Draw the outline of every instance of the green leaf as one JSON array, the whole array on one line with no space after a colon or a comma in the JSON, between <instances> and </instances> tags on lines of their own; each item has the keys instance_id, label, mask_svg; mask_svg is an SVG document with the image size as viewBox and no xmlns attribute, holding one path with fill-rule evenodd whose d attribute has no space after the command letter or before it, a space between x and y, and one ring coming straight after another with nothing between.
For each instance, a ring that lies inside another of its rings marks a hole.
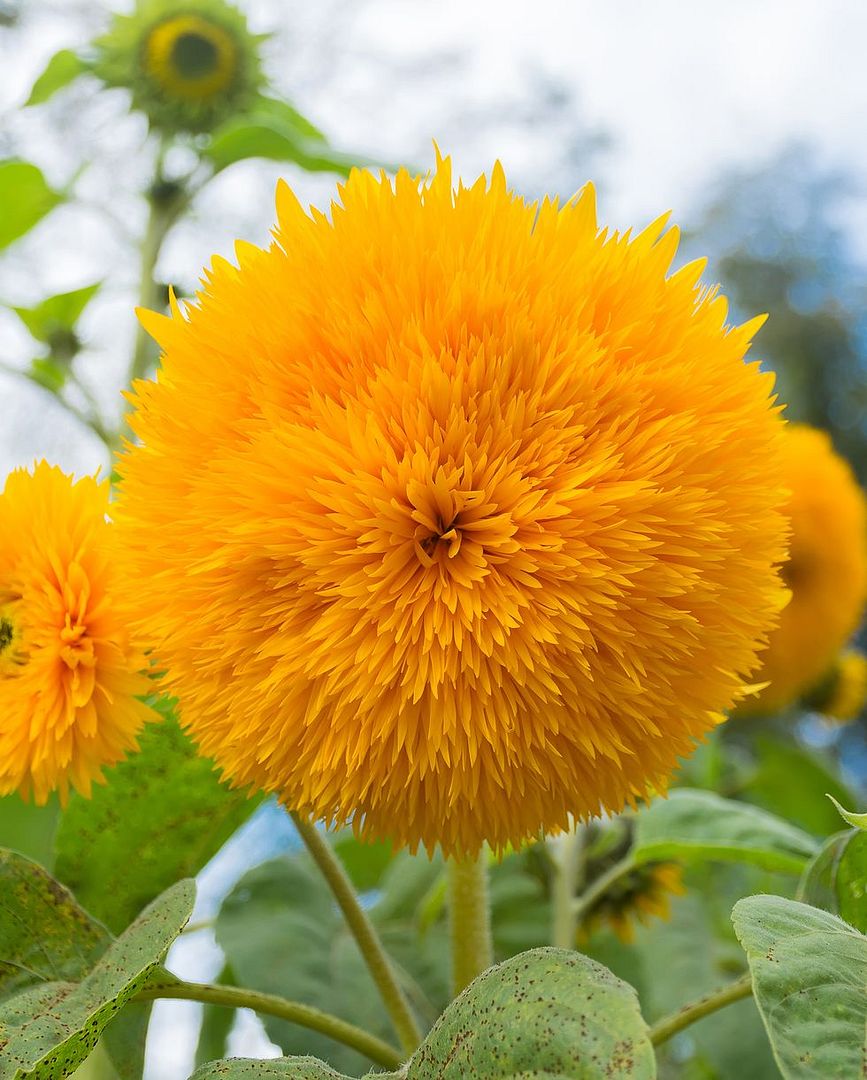
<instances>
[{"instance_id":1,"label":"green leaf","mask_svg":"<svg viewBox=\"0 0 867 1080\"><path fill-rule=\"evenodd\" d=\"M267 119L292 129L305 138L321 142L327 142L326 136L312 122L286 101L261 95L255 105L247 114L247 119Z\"/></svg>"},{"instance_id":2,"label":"green leaf","mask_svg":"<svg viewBox=\"0 0 867 1080\"><path fill-rule=\"evenodd\" d=\"M395 1075L410 1080L493 1080L497 1078L551 1080L650 1080L656 1076L655 1058L634 990L598 963L576 952L546 948L526 952L490 969L474 981L444 1012L408 1064ZM289 1080L349 1080L321 1061L307 1056L258 1062L240 1060L213 1062L199 1068L190 1080L252 1080L263 1076Z\"/></svg>"},{"instance_id":3,"label":"green leaf","mask_svg":"<svg viewBox=\"0 0 867 1080\"><path fill-rule=\"evenodd\" d=\"M35 81L25 105L30 106L44 103L60 90L68 85L88 69L88 65L75 53L68 49L62 49L51 57L43 71Z\"/></svg>"},{"instance_id":4,"label":"green leaf","mask_svg":"<svg viewBox=\"0 0 867 1080\"><path fill-rule=\"evenodd\" d=\"M849 1080L866 1074L865 1025L867 1021L867 939L834 915L795 901L767 895L749 897L736 903L732 915L735 931L748 956L756 999L778 1064L785 1080Z\"/></svg>"},{"instance_id":5,"label":"green leaf","mask_svg":"<svg viewBox=\"0 0 867 1080\"><path fill-rule=\"evenodd\" d=\"M347 177L351 168L370 163L358 157L332 149L321 138L313 137L299 130L297 126L276 115L263 115L258 118L235 119L217 129L203 152L212 162L217 172L239 161L252 158L262 158L295 164L310 172L334 172Z\"/></svg>"},{"instance_id":6,"label":"green leaf","mask_svg":"<svg viewBox=\"0 0 867 1080\"><path fill-rule=\"evenodd\" d=\"M0 847L8 848L34 859L50 870L53 863L54 836L59 814L59 805L56 797L52 797L45 806L39 806L25 801L16 794L0 798Z\"/></svg>"},{"instance_id":7,"label":"green leaf","mask_svg":"<svg viewBox=\"0 0 867 1080\"><path fill-rule=\"evenodd\" d=\"M34 164L16 160L0 161L0 206L4 207L0 219L0 251L26 233L57 205L62 201L63 196L51 189L46 182L42 172Z\"/></svg>"},{"instance_id":8,"label":"green leaf","mask_svg":"<svg viewBox=\"0 0 867 1080\"><path fill-rule=\"evenodd\" d=\"M637 814L634 856L638 862L674 859L689 861L713 859L752 863L770 870L800 873L808 860L816 853L817 845L812 837L779 818L751 805L722 798L710 792L690 789L676 789L665 799L658 800Z\"/></svg>"},{"instance_id":9,"label":"green leaf","mask_svg":"<svg viewBox=\"0 0 867 1080\"><path fill-rule=\"evenodd\" d=\"M471 1078L520 1077L578 1078L585 1080L620 1078L651 1078L656 1076L655 1057L634 989L592 959L575 952L546 948L523 953L483 973L447 1008L410 1062L406 1080L467 1080Z\"/></svg>"},{"instance_id":10,"label":"green leaf","mask_svg":"<svg viewBox=\"0 0 867 1080\"><path fill-rule=\"evenodd\" d=\"M867 834L856 829L843 832L830 838L804 871L798 893L798 899L838 915L861 932L867 931Z\"/></svg>"},{"instance_id":11,"label":"green leaf","mask_svg":"<svg viewBox=\"0 0 867 1080\"><path fill-rule=\"evenodd\" d=\"M867 813L857 813L848 811L835 799L833 795L828 794L828 797L844 820L855 828L862 830L867 830Z\"/></svg>"},{"instance_id":12,"label":"green leaf","mask_svg":"<svg viewBox=\"0 0 867 1080\"><path fill-rule=\"evenodd\" d=\"M333 838L333 849L357 890L363 893L378 887L387 868L395 856L393 845L385 841L371 842L362 841L355 836L351 829L346 829Z\"/></svg>"},{"instance_id":13,"label":"green leaf","mask_svg":"<svg viewBox=\"0 0 867 1080\"><path fill-rule=\"evenodd\" d=\"M139 740L141 751L108 771L106 784L95 787L90 800L73 794L60 821L56 842L56 870L58 877L71 887L84 906L117 932L152 898L180 877L196 875L256 807L258 801L219 782L210 762L198 755L196 748L170 716L164 722L148 725Z\"/></svg>"},{"instance_id":14,"label":"green leaf","mask_svg":"<svg viewBox=\"0 0 867 1080\"><path fill-rule=\"evenodd\" d=\"M109 933L85 912L72 895L38 864L12 851L0 850L0 1001L5 1001L12 995L45 982L78 980L84 976L107 949L111 941Z\"/></svg>"},{"instance_id":15,"label":"green leaf","mask_svg":"<svg viewBox=\"0 0 867 1080\"><path fill-rule=\"evenodd\" d=\"M52 296L29 308L16 306L12 308L35 339L49 345L58 333L72 330L84 309L101 287L102 281L84 287Z\"/></svg>"},{"instance_id":16,"label":"green leaf","mask_svg":"<svg viewBox=\"0 0 867 1080\"><path fill-rule=\"evenodd\" d=\"M834 809L825 795L829 792L844 804L851 804L855 797L839 778L834 762L828 755L800 746L790 739L763 736L756 739L755 747L759 766L744 789L744 798L815 835L825 836L840 829L839 822Z\"/></svg>"},{"instance_id":17,"label":"green leaf","mask_svg":"<svg viewBox=\"0 0 867 1080\"><path fill-rule=\"evenodd\" d=\"M33 359L28 375L32 381L54 393L63 388L68 377L68 369L49 356Z\"/></svg>"},{"instance_id":18,"label":"green leaf","mask_svg":"<svg viewBox=\"0 0 867 1080\"><path fill-rule=\"evenodd\" d=\"M135 996L160 969L161 960L188 920L196 896L193 881L181 881L152 903L126 931L111 944L80 981L51 981L32 986L5 1001L0 1010L0 1080L17 1080L25 1077L46 1080L68 1075L88 1056L105 1028L129 999Z\"/></svg>"},{"instance_id":19,"label":"green leaf","mask_svg":"<svg viewBox=\"0 0 867 1080\"><path fill-rule=\"evenodd\" d=\"M257 1059L233 1059L209 1062L196 1069L189 1080L217 1080L221 1078L228 1080L266 1080L271 1077L277 1080L353 1080L344 1074L338 1073L325 1063L315 1058L307 1056L259 1060ZM379 1080L397 1079L398 1074L376 1072L375 1077Z\"/></svg>"},{"instance_id":20,"label":"green leaf","mask_svg":"<svg viewBox=\"0 0 867 1080\"><path fill-rule=\"evenodd\" d=\"M217 918L216 937L240 985L305 1002L337 1015L387 1040L395 1038L366 965L320 873L305 853L269 861L246 874L226 899ZM369 911L398 970L399 977L424 1027L431 1026L449 999L448 946L445 926L419 931L417 908L441 870L441 862L402 853L390 865L381 882L382 895ZM364 1071L369 1062L356 1052L321 1035L274 1018L262 1017L269 1038L289 1054L311 1053L352 1074Z\"/></svg>"}]
</instances>

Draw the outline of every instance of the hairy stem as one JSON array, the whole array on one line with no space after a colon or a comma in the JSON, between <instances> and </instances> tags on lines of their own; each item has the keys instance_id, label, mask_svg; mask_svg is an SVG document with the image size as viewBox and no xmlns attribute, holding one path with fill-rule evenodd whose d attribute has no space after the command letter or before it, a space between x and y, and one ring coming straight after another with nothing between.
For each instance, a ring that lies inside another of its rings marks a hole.
<instances>
[{"instance_id":1,"label":"hairy stem","mask_svg":"<svg viewBox=\"0 0 867 1080\"><path fill-rule=\"evenodd\" d=\"M332 891L379 990L401 1044L407 1055L411 1054L421 1042L422 1036L405 995L397 980L394 968L371 921L363 908L348 876L326 840L313 824L293 812L292 817L301 837Z\"/></svg>"},{"instance_id":2,"label":"hairy stem","mask_svg":"<svg viewBox=\"0 0 867 1080\"><path fill-rule=\"evenodd\" d=\"M307 1005L273 995L231 986L189 983L181 981L147 987L136 995L135 1000L144 1001L167 998L188 1000L236 1008L248 1008L260 1013L289 1021L319 1032L358 1051L375 1063L391 1068L398 1066L403 1058L397 1049L375 1036L337 1017Z\"/></svg>"},{"instance_id":3,"label":"hairy stem","mask_svg":"<svg viewBox=\"0 0 867 1080\"><path fill-rule=\"evenodd\" d=\"M574 949L577 929L577 915L574 895L584 888L586 852L586 827L576 822L570 831L551 841L554 869L552 888L552 946L565 949Z\"/></svg>"},{"instance_id":4,"label":"hairy stem","mask_svg":"<svg viewBox=\"0 0 867 1080\"><path fill-rule=\"evenodd\" d=\"M452 968L452 986L454 997L493 963L493 950L491 938L488 886L487 852L484 847L476 859L466 860L450 859L447 864L448 876L448 899Z\"/></svg>"},{"instance_id":5,"label":"hairy stem","mask_svg":"<svg viewBox=\"0 0 867 1080\"><path fill-rule=\"evenodd\" d=\"M707 994L653 1025L650 1030L650 1039L654 1047L662 1044L684 1029L706 1016L726 1006L749 996L752 992L752 981L750 973L746 973L737 980L722 988Z\"/></svg>"}]
</instances>

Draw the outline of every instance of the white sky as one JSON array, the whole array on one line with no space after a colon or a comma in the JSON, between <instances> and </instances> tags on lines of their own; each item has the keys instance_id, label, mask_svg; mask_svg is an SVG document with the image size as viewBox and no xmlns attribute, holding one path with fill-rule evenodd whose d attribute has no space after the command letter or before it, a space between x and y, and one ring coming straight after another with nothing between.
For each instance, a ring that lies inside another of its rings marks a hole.
<instances>
[{"instance_id":1,"label":"white sky","mask_svg":"<svg viewBox=\"0 0 867 1080\"><path fill-rule=\"evenodd\" d=\"M857 0L730 0L726 4L677 0L552 0L532 6L515 0L320 0L312 3L248 0L254 28L277 31L267 50L271 73L297 104L323 126L337 145L427 167L433 138L453 153L463 175L475 175L499 155L516 184L536 194L552 184L576 189L593 171L602 182L602 218L621 226L642 222L663 209L674 208L676 220L688 220L726 169L768 159L793 139L810 141L819 160L851 168L859 187L867 170L867 80L862 57L867 34L867 6ZM27 0L23 31L0 33L0 133L61 183L75 171L77 140L95 136L109 162L86 173L79 186L93 203L110 203L135 232L144 214L134 192L144 170L141 121L124 119L119 95L98 103L84 101L73 118L61 103L15 116L15 109L48 56L59 46L79 44L103 20L109 5L71 0ZM101 225L94 211L63 209L0 259L0 298L19 303L105 277L109 284L83 324L91 349L79 366L109 407L113 408L131 331L136 259L115 228ZM235 235L262 241L272 219L273 180L284 171L310 202L326 203L333 189L332 177L309 178L271 164L245 163L229 171L199 202L195 221L182 225L167 244L160 269L166 278L192 283L214 251L229 253ZM0 428L0 473L44 455L80 472L104 462L101 446L32 387L0 377L0 400L7 421ZM571 134L569 108L555 126L510 124L510 113L522 109L533 75L558 79L576 91L575 125L610 132L611 149L564 175L562 141ZM33 355L31 342L13 318L0 316L0 358L21 365ZM865 203L850 207L859 233L867 227Z\"/></svg>"},{"instance_id":2,"label":"white sky","mask_svg":"<svg viewBox=\"0 0 867 1080\"><path fill-rule=\"evenodd\" d=\"M516 183L535 194L553 182L579 188L589 169L564 178L560 141L571 135L569 115L537 130L509 123L509 110L519 111L532 74L558 78L577 92L577 123L610 132L613 146L593 162L602 182L601 216L619 227L641 222L670 207L678 220L689 220L724 170L767 160L792 140L809 141L820 161L849 168L861 189L867 169L866 5L860 0L728 0L727 4L678 0L551 0L530 5L524 0L249 0L255 29L279 31L268 47L271 72L282 87L340 146L428 167L433 137L454 154L464 176L475 175L499 155ZM81 191L93 204L110 206L133 233L141 227L144 212L134 193L145 172L140 121L124 119L120 97L95 102L79 92L73 116L62 103L16 116L16 110L48 56L59 47L80 44L108 7L78 0L24 0L28 18L21 32L0 32L0 152L14 148L43 166L56 184L75 172L77 145L95 138L106 161L81 179ZM137 266L119 223L104 224L95 209L66 209L51 216L29 237L0 256L0 300L23 303L104 277L108 285L82 325L88 348L80 368L107 406L115 401L130 342ZM202 198L193 221L180 228L167 246L159 268L165 278L192 283L213 252L229 253L235 235L262 242L273 217L273 181L285 171L305 199L327 203L334 179L305 177L271 164L247 163L232 170ZM11 468L43 456L81 473L106 464L102 446L35 389L0 376L0 479ZM190 1021L152 1049L150 1080L185 1076L184 1063L194 1044L196 1006L189 1006ZM0 360L24 365L34 349L14 318L0 313ZM265 1047L250 1020L235 1038L234 1052L260 1053ZM867 233L864 197L853 206L855 228Z\"/></svg>"}]
</instances>

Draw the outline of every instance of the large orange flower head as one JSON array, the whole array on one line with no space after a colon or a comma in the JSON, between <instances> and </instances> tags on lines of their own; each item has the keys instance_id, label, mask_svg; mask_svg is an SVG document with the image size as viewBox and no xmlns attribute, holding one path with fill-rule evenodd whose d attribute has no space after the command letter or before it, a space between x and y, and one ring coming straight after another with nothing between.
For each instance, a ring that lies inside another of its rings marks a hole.
<instances>
[{"instance_id":1,"label":"large orange flower head","mask_svg":"<svg viewBox=\"0 0 867 1080\"><path fill-rule=\"evenodd\" d=\"M447 159L431 179L352 173L330 215L304 211L284 184L278 189L278 224L270 248L238 247L239 267L218 259L186 316L144 319L165 350L158 382L136 385L132 423L141 441L123 456L119 520L136 585L140 621L199 744L235 780L275 792L291 808L400 842L470 855L486 840L498 848L630 801L663 787L676 763L738 697L786 593L774 568L784 554L783 492L774 472L782 424L772 398L772 377L742 360L756 324L727 329L725 300L698 285L700 264L669 274L678 236L660 220L635 238L599 231L591 187L567 204L528 204L508 191L502 170L455 191Z\"/></svg>"},{"instance_id":2,"label":"large orange flower head","mask_svg":"<svg viewBox=\"0 0 867 1080\"><path fill-rule=\"evenodd\" d=\"M43 462L32 472L17 469L8 478L0 498L0 795L17 791L42 803L55 788L64 802L70 786L87 795L104 766L114 763L136 746L136 733L153 714L139 699L152 685L141 672L146 658L130 646L125 620L116 606L122 586L112 527L106 520L108 486L88 477L77 482Z\"/></svg>"},{"instance_id":3,"label":"large orange flower head","mask_svg":"<svg viewBox=\"0 0 867 1080\"><path fill-rule=\"evenodd\" d=\"M744 701L741 712L769 712L784 708L815 687L822 677L829 674L839 653L860 624L867 599L867 502L849 464L835 452L828 433L803 425L791 425L786 429L784 457L785 477L790 494L786 509L791 519L791 552L782 572L793 593L763 659L763 665L756 678L769 684L757 697Z\"/></svg>"}]
</instances>

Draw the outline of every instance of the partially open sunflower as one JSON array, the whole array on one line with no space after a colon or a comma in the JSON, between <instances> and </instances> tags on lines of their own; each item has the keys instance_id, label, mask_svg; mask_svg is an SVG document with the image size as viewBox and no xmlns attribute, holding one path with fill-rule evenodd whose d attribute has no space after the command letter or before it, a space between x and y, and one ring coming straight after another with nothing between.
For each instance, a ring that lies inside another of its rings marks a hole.
<instances>
[{"instance_id":1,"label":"partially open sunflower","mask_svg":"<svg viewBox=\"0 0 867 1080\"><path fill-rule=\"evenodd\" d=\"M141 0L130 15L116 15L108 32L96 42L98 55L94 70L108 85L126 87L133 93L133 106L146 114L154 127L166 130L208 131L249 105L263 81L259 53L263 36L250 34L244 14L222 0L186 0L181 5L167 0Z\"/></svg>"}]
</instances>

